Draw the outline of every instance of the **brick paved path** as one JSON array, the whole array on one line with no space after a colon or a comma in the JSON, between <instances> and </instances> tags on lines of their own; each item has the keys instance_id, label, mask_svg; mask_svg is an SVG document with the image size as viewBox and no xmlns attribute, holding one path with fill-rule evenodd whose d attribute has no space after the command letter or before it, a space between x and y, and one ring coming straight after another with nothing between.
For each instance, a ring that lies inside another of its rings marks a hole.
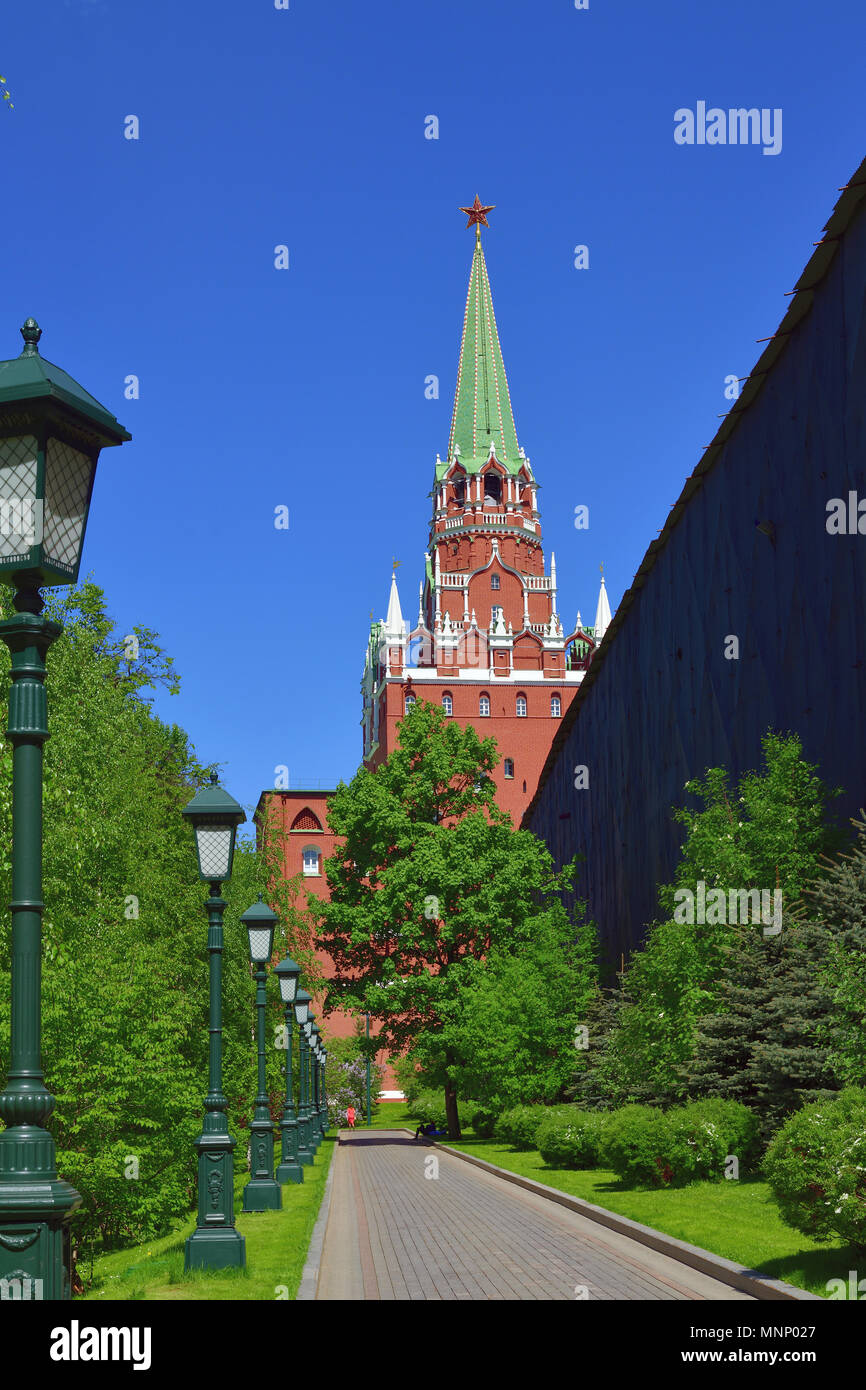
<instances>
[{"instance_id":1,"label":"brick paved path","mask_svg":"<svg viewBox=\"0 0 866 1390\"><path fill-rule=\"evenodd\" d=\"M415 1142L403 1132L382 1130L372 1134L345 1135L334 1157L333 1187L316 1297L325 1300L352 1299L575 1300L577 1286L586 1286L590 1300L749 1300L749 1296L533 1193L523 1190L449 1155ZM425 1158L435 1153L439 1166L439 1178L425 1178Z\"/></svg>"}]
</instances>

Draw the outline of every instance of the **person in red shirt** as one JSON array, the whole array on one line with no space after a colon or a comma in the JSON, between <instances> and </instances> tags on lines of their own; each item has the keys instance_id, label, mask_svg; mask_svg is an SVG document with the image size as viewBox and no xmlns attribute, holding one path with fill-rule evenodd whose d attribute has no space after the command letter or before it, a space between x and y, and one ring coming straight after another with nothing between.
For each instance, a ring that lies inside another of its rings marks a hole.
<instances>
[{"instance_id":1,"label":"person in red shirt","mask_svg":"<svg viewBox=\"0 0 866 1390\"><path fill-rule=\"evenodd\" d=\"M347 1122L350 1128L354 1129L356 1113L354 1107L350 1105L347 1110L346 1114Z\"/></svg>"}]
</instances>

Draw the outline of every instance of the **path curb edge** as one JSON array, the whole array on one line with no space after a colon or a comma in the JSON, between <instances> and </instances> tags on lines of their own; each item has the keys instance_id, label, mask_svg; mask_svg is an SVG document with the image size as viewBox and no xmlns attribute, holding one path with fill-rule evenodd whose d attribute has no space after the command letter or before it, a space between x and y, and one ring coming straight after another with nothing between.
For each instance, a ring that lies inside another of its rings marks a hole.
<instances>
[{"instance_id":1,"label":"path curb edge","mask_svg":"<svg viewBox=\"0 0 866 1390\"><path fill-rule=\"evenodd\" d=\"M341 1141L338 1133L332 1155L319 1209L310 1240L307 1256L295 1301L314 1301L316 1297L323 1246L330 1208L332 1187L336 1164L337 1150Z\"/></svg>"}]
</instances>

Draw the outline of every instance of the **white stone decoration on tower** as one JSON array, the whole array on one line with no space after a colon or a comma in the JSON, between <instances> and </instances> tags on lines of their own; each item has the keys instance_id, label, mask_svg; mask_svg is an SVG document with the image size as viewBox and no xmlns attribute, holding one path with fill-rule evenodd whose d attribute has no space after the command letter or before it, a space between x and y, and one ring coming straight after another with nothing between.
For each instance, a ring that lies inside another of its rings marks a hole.
<instances>
[{"instance_id":1,"label":"white stone decoration on tower","mask_svg":"<svg viewBox=\"0 0 866 1390\"><path fill-rule=\"evenodd\" d=\"M611 622L611 612L605 585L605 580L602 572L600 589L595 622L595 635L596 645L600 642Z\"/></svg>"}]
</instances>

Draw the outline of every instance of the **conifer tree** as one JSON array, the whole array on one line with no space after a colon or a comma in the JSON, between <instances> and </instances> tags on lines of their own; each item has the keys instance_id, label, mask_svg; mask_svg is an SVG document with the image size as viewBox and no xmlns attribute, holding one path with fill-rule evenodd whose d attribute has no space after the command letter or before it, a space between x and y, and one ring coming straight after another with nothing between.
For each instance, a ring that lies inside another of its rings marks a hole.
<instances>
[{"instance_id":1,"label":"conifer tree","mask_svg":"<svg viewBox=\"0 0 866 1390\"><path fill-rule=\"evenodd\" d=\"M827 873L805 895L809 919L830 933L832 940L823 969L824 980L832 998L832 1015L823 1022L820 1030L829 1050L829 1059L835 1075L841 1083L866 1084L866 814L862 810L859 818L852 819L856 837L849 851L828 864Z\"/></svg>"}]
</instances>

